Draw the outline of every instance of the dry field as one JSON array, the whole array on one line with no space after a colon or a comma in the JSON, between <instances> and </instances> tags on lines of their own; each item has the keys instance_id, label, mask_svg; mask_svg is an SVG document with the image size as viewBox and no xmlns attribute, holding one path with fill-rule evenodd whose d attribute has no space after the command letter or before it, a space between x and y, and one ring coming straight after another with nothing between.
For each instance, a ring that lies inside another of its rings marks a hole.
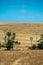
<instances>
[{"instance_id":1,"label":"dry field","mask_svg":"<svg viewBox=\"0 0 43 65\"><path fill-rule=\"evenodd\" d=\"M16 33L16 37L15 40L19 40L17 41L21 42L21 46L27 46L31 45L30 38L31 37L33 37L33 42L31 43L36 44L36 36L38 41L39 37L40 39L40 34L42 34L43 32L43 23L0 23L0 42L3 42L4 40L5 33L8 31L15 32ZM24 50L18 51L6 51L2 50L4 51L0 50L0 65L43 65L43 50L25 50L23 51Z\"/></svg>"},{"instance_id":2,"label":"dry field","mask_svg":"<svg viewBox=\"0 0 43 65\"><path fill-rule=\"evenodd\" d=\"M17 33L16 34L16 41L17 39L20 43L21 41L21 46L24 45L26 46L31 45L30 38L31 37L33 37L33 44L36 44L36 34L37 36L37 41L40 37L40 33L41 35L43 32L43 23L0 23L0 41L1 43L3 39L6 32L9 31Z\"/></svg>"},{"instance_id":3,"label":"dry field","mask_svg":"<svg viewBox=\"0 0 43 65\"><path fill-rule=\"evenodd\" d=\"M29 50L27 51L0 51L0 65L43 65L43 50Z\"/></svg>"}]
</instances>

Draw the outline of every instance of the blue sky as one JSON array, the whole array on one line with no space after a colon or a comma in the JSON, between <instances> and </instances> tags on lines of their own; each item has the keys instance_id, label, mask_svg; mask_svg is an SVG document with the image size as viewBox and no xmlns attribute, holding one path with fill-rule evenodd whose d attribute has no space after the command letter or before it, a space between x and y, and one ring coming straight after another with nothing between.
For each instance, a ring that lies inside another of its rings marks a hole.
<instances>
[{"instance_id":1,"label":"blue sky","mask_svg":"<svg viewBox=\"0 0 43 65\"><path fill-rule=\"evenodd\" d=\"M0 22L43 22L43 0L0 0Z\"/></svg>"}]
</instances>

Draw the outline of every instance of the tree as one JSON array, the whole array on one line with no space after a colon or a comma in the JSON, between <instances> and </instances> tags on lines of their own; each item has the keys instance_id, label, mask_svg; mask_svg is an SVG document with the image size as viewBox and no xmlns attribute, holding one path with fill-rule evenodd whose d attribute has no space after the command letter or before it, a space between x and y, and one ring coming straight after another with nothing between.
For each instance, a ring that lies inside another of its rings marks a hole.
<instances>
[{"instance_id":1,"label":"tree","mask_svg":"<svg viewBox=\"0 0 43 65\"><path fill-rule=\"evenodd\" d=\"M5 45L7 49L7 50L11 50L11 48L13 48L15 36L15 33L11 34L11 32L7 32L6 35L5 39L7 39L5 41L6 45Z\"/></svg>"},{"instance_id":2,"label":"tree","mask_svg":"<svg viewBox=\"0 0 43 65\"><path fill-rule=\"evenodd\" d=\"M33 37L30 37L31 44L32 46Z\"/></svg>"}]
</instances>

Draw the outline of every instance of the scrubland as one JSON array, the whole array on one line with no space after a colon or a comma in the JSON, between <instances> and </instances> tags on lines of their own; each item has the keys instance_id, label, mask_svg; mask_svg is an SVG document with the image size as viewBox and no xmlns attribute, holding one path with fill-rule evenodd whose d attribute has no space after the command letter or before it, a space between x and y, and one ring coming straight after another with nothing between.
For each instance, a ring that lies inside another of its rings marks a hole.
<instances>
[{"instance_id":1,"label":"scrubland","mask_svg":"<svg viewBox=\"0 0 43 65\"><path fill-rule=\"evenodd\" d=\"M36 37L38 41L39 37L40 39L40 34L43 34L43 23L0 23L0 42L2 42L5 34L7 31L15 32L16 33L16 37L15 40L18 40L21 44L20 43L21 48L23 46L30 46L31 44L30 37L34 37L33 38L32 44L37 44L36 41ZM0 65L43 65L43 50L28 50L30 49L26 50L25 49L23 50L17 50L19 51L13 50L9 51L3 50L0 49Z\"/></svg>"}]
</instances>

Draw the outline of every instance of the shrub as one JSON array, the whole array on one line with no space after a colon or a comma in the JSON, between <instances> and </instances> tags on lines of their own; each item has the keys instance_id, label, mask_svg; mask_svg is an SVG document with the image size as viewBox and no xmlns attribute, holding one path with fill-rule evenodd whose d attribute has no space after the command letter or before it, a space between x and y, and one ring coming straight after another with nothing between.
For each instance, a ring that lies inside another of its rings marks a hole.
<instances>
[{"instance_id":1,"label":"shrub","mask_svg":"<svg viewBox=\"0 0 43 65\"><path fill-rule=\"evenodd\" d=\"M38 45L39 50L40 49L43 49L43 41L41 41Z\"/></svg>"},{"instance_id":2,"label":"shrub","mask_svg":"<svg viewBox=\"0 0 43 65\"><path fill-rule=\"evenodd\" d=\"M4 43L3 45L2 43L1 47L5 47Z\"/></svg>"},{"instance_id":3,"label":"shrub","mask_svg":"<svg viewBox=\"0 0 43 65\"><path fill-rule=\"evenodd\" d=\"M6 46L7 50L10 50L12 47L13 49L14 41L10 40L9 39L7 44L6 42Z\"/></svg>"},{"instance_id":4,"label":"shrub","mask_svg":"<svg viewBox=\"0 0 43 65\"><path fill-rule=\"evenodd\" d=\"M32 50L37 48L37 47L34 43L33 45L28 48Z\"/></svg>"},{"instance_id":5,"label":"shrub","mask_svg":"<svg viewBox=\"0 0 43 65\"><path fill-rule=\"evenodd\" d=\"M15 40L15 44L20 45L20 42L16 41Z\"/></svg>"},{"instance_id":6,"label":"shrub","mask_svg":"<svg viewBox=\"0 0 43 65\"><path fill-rule=\"evenodd\" d=\"M41 33L40 38L38 41L38 47L39 49L43 49L43 33L42 35Z\"/></svg>"},{"instance_id":7,"label":"shrub","mask_svg":"<svg viewBox=\"0 0 43 65\"><path fill-rule=\"evenodd\" d=\"M0 49L1 47L1 42L0 44Z\"/></svg>"},{"instance_id":8,"label":"shrub","mask_svg":"<svg viewBox=\"0 0 43 65\"><path fill-rule=\"evenodd\" d=\"M5 45L6 43L5 47L6 45L7 50L11 50L13 48L15 37L15 33L11 34L11 32L7 32L6 34L5 41Z\"/></svg>"},{"instance_id":9,"label":"shrub","mask_svg":"<svg viewBox=\"0 0 43 65\"><path fill-rule=\"evenodd\" d=\"M0 48L3 47L4 49L5 45L0 43Z\"/></svg>"},{"instance_id":10,"label":"shrub","mask_svg":"<svg viewBox=\"0 0 43 65\"><path fill-rule=\"evenodd\" d=\"M5 40L5 46L7 50L9 50L13 49L14 45L17 45L15 44L20 45L20 42L16 41L15 43L15 33L7 32L4 40Z\"/></svg>"},{"instance_id":11,"label":"shrub","mask_svg":"<svg viewBox=\"0 0 43 65\"><path fill-rule=\"evenodd\" d=\"M36 45L34 43L32 46L32 49L36 49Z\"/></svg>"}]
</instances>

